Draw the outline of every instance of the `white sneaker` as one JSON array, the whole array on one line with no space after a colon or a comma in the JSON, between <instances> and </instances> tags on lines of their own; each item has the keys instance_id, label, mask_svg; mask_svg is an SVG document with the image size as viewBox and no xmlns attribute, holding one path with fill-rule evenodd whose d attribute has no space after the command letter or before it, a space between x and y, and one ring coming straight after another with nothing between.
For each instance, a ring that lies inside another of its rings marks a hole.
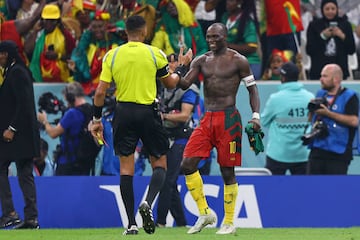
<instances>
[{"instance_id":1,"label":"white sneaker","mask_svg":"<svg viewBox=\"0 0 360 240\"><path fill-rule=\"evenodd\" d=\"M225 235L226 234L234 234L236 232L236 228L232 225L228 224L223 224L221 227L216 233L217 234Z\"/></svg>"},{"instance_id":2,"label":"white sneaker","mask_svg":"<svg viewBox=\"0 0 360 240\"><path fill-rule=\"evenodd\" d=\"M190 228L187 233L190 234L194 234L199 232L205 227L210 224L211 224L215 223L216 219L215 215L213 213L209 213L211 214L201 215L198 218L198 219L193 227Z\"/></svg>"},{"instance_id":3,"label":"white sneaker","mask_svg":"<svg viewBox=\"0 0 360 240\"><path fill-rule=\"evenodd\" d=\"M132 226L124 231L123 235L134 235L138 234L138 229L136 225L132 225Z\"/></svg>"}]
</instances>

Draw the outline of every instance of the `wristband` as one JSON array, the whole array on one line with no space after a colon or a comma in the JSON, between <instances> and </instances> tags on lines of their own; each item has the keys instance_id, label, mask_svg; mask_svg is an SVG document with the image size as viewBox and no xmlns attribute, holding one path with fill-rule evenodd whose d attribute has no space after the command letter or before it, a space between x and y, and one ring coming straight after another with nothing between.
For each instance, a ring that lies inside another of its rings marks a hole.
<instances>
[{"instance_id":1,"label":"wristband","mask_svg":"<svg viewBox=\"0 0 360 240\"><path fill-rule=\"evenodd\" d=\"M17 132L17 130L13 127L10 125L8 126L8 130L9 130L13 132Z\"/></svg>"},{"instance_id":2,"label":"wristband","mask_svg":"<svg viewBox=\"0 0 360 240\"><path fill-rule=\"evenodd\" d=\"M95 123L100 123L102 120L100 116L100 118L96 118L94 115L92 122Z\"/></svg>"},{"instance_id":3,"label":"wristband","mask_svg":"<svg viewBox=\"0 0 360 240\"><path fill-rule=\"evenodd\" d=\"M252 117L252 119L256 119L260 120L260 114L256 112L253 112Z\"/></svg>"},{"instance_id":4,"label":"wristband","mask_svg":"<svg viewBox=\"0 0 360 240\"><path fill-rule=\"evenodd\" d=\"M174 73L178 74L180 79L186 75L187 71L187 66L186 66L182 64L178 65L180 66L177 66L174 72Z\"/></svg>"},{"instance_id":5,"label":"wristband","mask_svg":"<svg viewBox=\"0 0 360 240\"><path fill-rule=\"evenodd\" d=\"M93 105L93 117L97 119L101 119L102 115L102 110L103 106L99 106Z\"/></svg>"}]
</instances>

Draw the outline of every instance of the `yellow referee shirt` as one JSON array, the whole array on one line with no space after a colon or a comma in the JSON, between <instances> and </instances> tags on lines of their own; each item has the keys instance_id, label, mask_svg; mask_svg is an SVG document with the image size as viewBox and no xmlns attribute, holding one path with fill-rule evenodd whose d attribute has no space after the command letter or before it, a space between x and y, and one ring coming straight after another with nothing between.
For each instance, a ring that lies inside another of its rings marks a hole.
<instances>
[{"instance_id":1,"label":"yellow referee shirt","mask_svg":"<svg viewBox=\"0 0 360 240\"><path fill-rule=\"evenodd\" d=\"M156 47L139 42L129 42L111 50L104 56L102 66L102 71L100 76L100 80L109 83L114 80L117 90L116 101L131 102L141 104L149 105L154 102L156 95L156 77L165 77L169 75L168 68L168 62L165 54L161 50Z\"/></svg>"}]
</instances>

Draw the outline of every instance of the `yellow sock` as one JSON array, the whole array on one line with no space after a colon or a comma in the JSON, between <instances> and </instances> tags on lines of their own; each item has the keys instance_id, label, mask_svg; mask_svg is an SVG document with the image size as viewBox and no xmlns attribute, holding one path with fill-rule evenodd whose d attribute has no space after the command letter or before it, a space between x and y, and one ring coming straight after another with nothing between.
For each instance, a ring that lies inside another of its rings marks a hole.
<instances>
[{"instance_id":1,"label":"yellow sock","mask_svg":"<svg viewBox=\"0 0 360 240\"><path fill-rule=\"evenodd\" d=\"M236 183L234 184L228 185L224 185L224 212L225 210L224 219L224 224L233 224L234 214L234 213L236 202L238 191L238 184Z\"/></svg>"},{"instance_id":2,"label":"yellow sock","mask_svg":"<svg viewBox=\"0 0 360 240\"><path fill-rule=\"evenodd\" d=\"M199 210L200 215L209 214L210 212L203 190L203 182L201 177L199 171L197 171L194 173L189 175L185 175L185 178L187 187L196 203Z\"/></svg>"}]
</instances>

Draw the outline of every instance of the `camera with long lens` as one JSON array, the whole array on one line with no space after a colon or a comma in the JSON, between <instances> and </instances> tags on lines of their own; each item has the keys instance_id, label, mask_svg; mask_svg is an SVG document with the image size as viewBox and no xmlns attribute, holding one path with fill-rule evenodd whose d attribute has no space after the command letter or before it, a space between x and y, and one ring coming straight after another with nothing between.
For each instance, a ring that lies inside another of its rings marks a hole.
<instances>
[{"instance_id":1,"label":"camera with long lens","mask_svg":"<svg viewBox=\"0 0 360 240\"><path fill-rule=\"evenodd\" d=\"M303 141L303 145L307 145L311 143L315 138L326 138L328 135L328 129L326 124L321 120L316 120L312 126L310 133L307 133L302 136L301 139ZM324 97L320 97L322 98L316 98L312 100L309 102L307 107L310 112L312 112L312 113L321 108L321 104L326 105L324 106L328 107L328 103L326 98Z\"/></svg>"},{"instance_id":2,"label":"camera with long lens","mask_svg":"<svg viewBox=\"0 0 360 240\"><path fill-rule=\"evenodd\" d=\"M62 115L66 110L66 107L63 102L63 101L57 98L53 93L49 92L45 92L39 97L38 101L39 111L42 112L44 111L45 112L48 114L58 114L60 111ZM42 123L39 123L39 127L42 131L44 128L44 127ZM55 119L54 121L54 125L58 123L60 119Z\"/></svg>"},{"instance_id":3,"label":"camera with long lens","mask_svg":"<svg viewBox=\"0 0 360 240\"><path fill-rule=\"evenodd\" d=\"M66 109L66 107L63 102L63 101L58 99L53 93L49 92L45 92L39 97L38 101L39 111L44 111L49 114L58 114L59 112L64 113Z\"/></svg>"},{"instance_id":4,"label":"camera with long lens","mask_svg":"<svg viewBox=\"0 0 360 240\"><path fill-rule=\"evenodd\" d=\"M326 98L324 97L320 97L322 98L316 98L312 100L309 102L307 107L310 112L313 112L321 108L321 104L326 105L324 106L328 106L328 103Z\"/></svg>"},{"instance_id":5,"label":"camera with long lens","mask_svg":"<svg viewBox=\"0 0 360 240\"><path fill-rule=\"evenodd\" d=\"M301 138L302 142L303 140L303 145L307 145L311 143L314 139L319 138L326 138L328 135L328 130L327 126L323 121L319 120L320 121L316 121L312 126L310 133L304 134Z\"/></svg>"}]
</instances>

